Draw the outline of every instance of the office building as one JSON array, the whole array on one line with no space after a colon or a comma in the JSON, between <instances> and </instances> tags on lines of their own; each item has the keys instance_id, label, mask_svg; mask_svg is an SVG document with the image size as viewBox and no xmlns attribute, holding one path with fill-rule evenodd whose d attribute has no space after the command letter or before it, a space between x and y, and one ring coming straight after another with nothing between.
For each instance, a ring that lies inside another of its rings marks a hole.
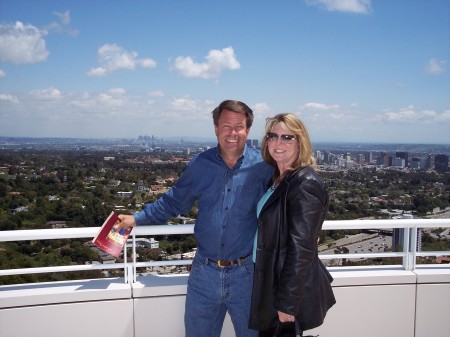
<instances>
[{"instance_id":1,"label":"office building","mask_svg":"<svg viewBox=\"0 0 450 337\"><path fill-rule=\"evenodd\" d=\"M408 163L408 152L402 151L397 151L395 155L395 157L400 158L404 160L404 167L408 167L409 166Z\"/></svg>"},{"instance_id":2,"label":"office building","mask_svg":"<svg viewBox=\"0 0 450 337\"><path fill-rule=\"evenodd\" d=\"M448 172L449 170L449 158L447 155L441 154L437 154L434 158L434 167L437 172Z\"/></svg>"}]
</instances>

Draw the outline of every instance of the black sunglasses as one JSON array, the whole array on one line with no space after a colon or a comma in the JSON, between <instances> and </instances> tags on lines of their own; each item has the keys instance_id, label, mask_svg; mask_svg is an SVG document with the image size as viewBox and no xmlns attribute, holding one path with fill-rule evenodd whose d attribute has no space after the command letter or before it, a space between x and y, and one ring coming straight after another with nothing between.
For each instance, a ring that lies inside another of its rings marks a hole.
<instances>
[{"instance_id":1,"label":"black sunglasses","mask_svg":"<svg viewBox=\"0 0 450 337\"><path fill-rule=\"evenodd\" d=\"M276 142L279 138L282 143L290 143L296 139L296 136L294 135L283 134L279 135L276 133L270 132L266 134L266 138L271 142Z\"/></svg>"}]
</instances>

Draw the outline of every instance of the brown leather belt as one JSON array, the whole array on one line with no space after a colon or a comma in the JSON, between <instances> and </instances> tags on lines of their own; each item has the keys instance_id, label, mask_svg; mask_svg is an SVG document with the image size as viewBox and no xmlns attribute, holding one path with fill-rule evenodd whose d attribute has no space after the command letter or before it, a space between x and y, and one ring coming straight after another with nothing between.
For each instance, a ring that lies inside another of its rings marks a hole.
<instances>
[{"instance_id":1,"label":"brown leather belt","mask_svg":"<svg viewBox=\"0 0 450 337\"><path fill-rule=\"evenodd\" d=\"M208 259L208 261L218 265L220 267L227 267L236 265L244 263L246 259L252 255L253 254L249 254L248 256L242 257L238 259L227 261Z\"/></svg>"}]
</instances>

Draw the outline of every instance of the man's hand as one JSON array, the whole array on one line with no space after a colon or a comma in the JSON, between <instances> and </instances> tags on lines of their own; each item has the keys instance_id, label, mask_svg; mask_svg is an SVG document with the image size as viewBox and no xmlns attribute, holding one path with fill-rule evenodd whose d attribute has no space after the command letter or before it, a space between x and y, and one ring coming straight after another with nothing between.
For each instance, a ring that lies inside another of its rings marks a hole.
<instances>
[{"instance_id":1,"label":"man's hand","mask_svg":"<svg viewBox=\"0 0 450 337\"><path fill-rule=\"evenodd\" d=\"M114 226L114 229L118 231L123 228L134 227L136 226L136 223L134 218L133 215L127 215L121 214L119 215L118 216L118 220Z\"/></svg>"}]
</instances>

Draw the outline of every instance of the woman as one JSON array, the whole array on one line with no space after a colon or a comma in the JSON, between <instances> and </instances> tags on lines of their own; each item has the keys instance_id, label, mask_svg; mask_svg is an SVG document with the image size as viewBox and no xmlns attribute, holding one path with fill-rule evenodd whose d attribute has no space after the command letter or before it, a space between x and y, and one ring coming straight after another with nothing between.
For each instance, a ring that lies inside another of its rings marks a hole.
<instances>
[{"instance_id":1,"label":"woman","mask_svg":"<svg viewBox=\"0 0 450 337\"><path fill-rule=\"evenodd\" d=\"M260 336L272 336L277 324L298 320L303 330L311 329L322 324L327 311L336 302L330 285L332 278L318 257L317 241L328 207L328 195L323 183L315 171L315 162L308 134L302 122L294 114L280 114L266 120L266 135L262 142L262 154L264 159L276 168L271 186L258 204L258 228L255 255L255 270L249 327L260 331Z\"/></svg>"}]
</instances>

